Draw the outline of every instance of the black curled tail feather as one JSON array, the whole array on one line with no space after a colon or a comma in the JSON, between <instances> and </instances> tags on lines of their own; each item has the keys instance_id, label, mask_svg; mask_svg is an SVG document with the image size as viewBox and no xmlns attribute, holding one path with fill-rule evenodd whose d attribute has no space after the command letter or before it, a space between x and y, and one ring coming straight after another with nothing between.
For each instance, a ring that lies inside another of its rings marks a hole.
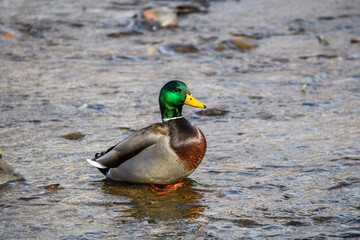
<instances>
[{"instance_id":1,"label":"black curled tail feather","mask_svg":"<svg viewBox=\"0 0 360 240\"><path fill-rule=\"evenodd\" d=\"M108 150L100 152L95 154L95 156L93 160L95 160L109 152L116 146L118 145L113 145L115 146L110 147Z\"/></svg>"},{"instance_id":2,"label":"black curled tail feather","mask_svg":"<svg viewBox=\"0 0 360 240\"><path fill-rule=\"evenodd\" d=\"M95 156L93 160L96 161L96 159L100 158L101 157L112 150L116 145L113 146L106 151L100 152L95 154ZM106 176L107 173L109 172L110 168L98 168L100 172Z\"/></svg>"},{"instance_id":3,"label":"black curled tail feather","mask_svg":"<svg viewBox=\"0 0 360 240\"><path fill-rule=\"evenodd\" d=\"M106 176L107 173L109 172L110 168L102 168L104 169L98 168L100 172Z\"/></svg>"},{"instance_id":4,"label":"black curled tail feather","mask_svg":"<svg viewBox=\"0 0 360 240\"><path fill-rule=\"evenodd\" d=\"M92 160L97 161L95 160L102 156L106 154L109 150L107 151L105 153L105 151L98 153L96 153L94 159ZM111 168L98 168L100 172L106 176L106 175L110 169Z\"/></svg>"}]
</instances>

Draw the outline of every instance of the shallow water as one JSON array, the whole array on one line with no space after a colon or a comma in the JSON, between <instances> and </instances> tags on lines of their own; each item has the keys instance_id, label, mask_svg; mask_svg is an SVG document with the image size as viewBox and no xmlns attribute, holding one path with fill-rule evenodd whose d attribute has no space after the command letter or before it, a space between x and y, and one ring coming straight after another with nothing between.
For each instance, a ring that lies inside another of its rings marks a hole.
<instances>
[{"instance_id":1,"label":"shallow water","mask_svg":"<svg viewBox=\"0 0 360 240\"><path fill-rule=\"evenodd\" d=\"M127 239L134 238L195 239L250 239L254 238L295 239L360 238L360 62L360 45L349 41L360 36L359 1L265 1L210 1L206 12L190 14L179 18L179 27L154 31L141 28L139 33L132 36L108 37L112 33L125 32L134 27L132 16L148 6L179 5L181 1L118 1L17 1L0 1L0 31L15 33L13 38L0 37L0 145L4 159L25 177L26 182L8 184L0 189L0 239ZM204 160L195 172L186 179L184 187L166 195L158 195L147 185L106 182L101 174L84 160L111 146L138 129L160 120L157 98L161 86L171 78L185 81L194 96L208 106L229 111L225 116L200 116L194 108L184 107L183 115L203 130L208 142L208 149ZM258 46L248 51L228 48L221 52L215 48L233 35L247 35ZM175 53L165 47L172 43L194 44L200 50L196 53ZM67 140L63 136L70 133L80 133L86 136L78 140ZM318 40L325 39L328 45Z\"/></svg>"}]
</instances>

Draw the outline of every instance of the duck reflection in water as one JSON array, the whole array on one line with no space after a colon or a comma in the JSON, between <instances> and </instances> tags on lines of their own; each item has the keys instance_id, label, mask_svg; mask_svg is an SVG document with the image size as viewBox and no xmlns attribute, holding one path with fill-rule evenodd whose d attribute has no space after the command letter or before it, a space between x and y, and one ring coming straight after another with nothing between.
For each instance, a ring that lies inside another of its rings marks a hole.
<instances>
[{"instance_id":1,"label":"duck reflection in water","mask_svg":"<svg viewBox=\"0 0 360 240\"><path fill-rule=\"evenodd\" d=\"M203 203L202 199L204 190L199 189L196 187L197 183L193 179L185 178L183 187L178 189L178 190L164 195L160 195L151 191L151 186L143 184L133 184L117 182L109 180L104 181L102 189L107 194L126 197L130 198L129 202L124 202L124 206L129 206L121 212L122 216L119 212L119 217L132 218L150 221L172 221L180 219L190 219L188 218L197 219L202 213L204 208L206 207ZM117 219L117 221L121 221L123 219Z\"/></svg>"}]
</instances>

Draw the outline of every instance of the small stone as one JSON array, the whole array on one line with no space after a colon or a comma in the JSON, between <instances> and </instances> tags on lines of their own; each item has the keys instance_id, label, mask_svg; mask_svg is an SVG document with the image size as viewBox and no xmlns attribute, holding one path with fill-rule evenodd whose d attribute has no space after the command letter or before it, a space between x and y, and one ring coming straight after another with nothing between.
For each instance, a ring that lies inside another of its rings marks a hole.
<instances>
[{"instance_id":1,"label":"small stone","mask_svg":"<svg viewBox=\"0 0 360 240\"><path fill-rule=\"evenodd\" d=\"M62 136L62 137L68 140L79 140L83 138L84 138L85 135L80 133L70 133L68 134Z\"/></svg>"},{"instance_id":2,"label":"small stone","mask_svg":"<svg viewBox=\"0 0 360 240\"><path fill-rule=\"evenodd\" d=\"M360 43L360 38L356 38L354 37L350 39L350 43L353 44Z\"/></svg>"},{"instance_id":3,"label":"small stone","mask_svg":"<svg viewBox=\"0 0 360 240\"><path fill-rule=\"evenodd\" d=\"M252 49L257 46L257 45L254 40L251 39L246 37L238 36L240 37L234 37L229 40L229 43L234 47L235 47L240 50L246 50L248 51Z\"/></svg>"},{"instance_id":4,"label":"small stone","mask_svg":"<svg viewBox=\"0 0 360 240\"><path fill-rule=\"evenodd\" d=\"M203 116L222 116L226 115L229 111L219 109L213 108L215 109L209 109L196 112L196 114Z\"/></svg>"},{"instance_id":5,"label":"small stone","mask_svg":"<svg viewBox=\"0 0 360 240\"><path fill-rule=\"evenodd\" d=\"M330 45L328 41L321 35L318 35L316 36L320 44L324 46L329 46Z\"/></svg>"},{"instance_id":6,"label":"small stone","mask_svg":"<svg viewBox=\"0 0 360 240\"><path fill-rule=\"evenodd\" d=\"M171 43L160 48L160 51L163 53L197 53L199 52L199 48L196 46L192 44L176 43Z\"/></svg>"}]
</instances>

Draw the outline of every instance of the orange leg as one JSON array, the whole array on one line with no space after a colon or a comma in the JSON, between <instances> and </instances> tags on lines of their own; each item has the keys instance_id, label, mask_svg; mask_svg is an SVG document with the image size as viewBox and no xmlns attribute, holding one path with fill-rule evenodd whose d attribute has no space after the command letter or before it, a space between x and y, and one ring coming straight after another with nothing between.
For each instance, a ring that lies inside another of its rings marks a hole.
<instances>
[{"instance_id":1,"label":"orange leg","mask_svg":"<svg viewBox=\"0 0 360 240\"><path fill-rule=\"evenodd\" d=\"M151 184L152 190L152 192L156 193L160 195L166 194L174 191L183 186L183 184L185 183L181 182L179 183L164 185L160 187L158 187L153 184Z\"/></svg>"}]
</instances>

